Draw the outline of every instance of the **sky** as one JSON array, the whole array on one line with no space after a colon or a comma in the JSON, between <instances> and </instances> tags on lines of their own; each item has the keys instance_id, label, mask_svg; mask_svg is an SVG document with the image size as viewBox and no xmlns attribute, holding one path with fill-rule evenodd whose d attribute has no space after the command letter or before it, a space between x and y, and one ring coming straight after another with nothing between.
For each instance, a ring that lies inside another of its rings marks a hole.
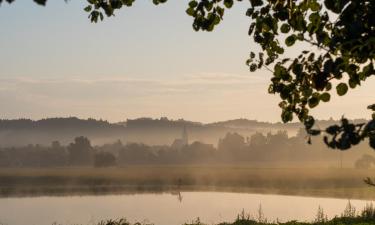
<instances>
[{"instance_id":1,"label":"sky","mask_svg":"<svg viewBox=\"0 0 375 225\"><path fill-rule=\"evenodd\" d=\"M30 1L18 0L11 4L3 3L0 7L0 103L0 115L1 119L59 117L76 116L82 118L99 118L114 122L141 117L167 117L173 119L183 118L189 120L204 122L211 122L239 118L244 118L275 122L280 121L279 97L267 94L267 89L272 75L264 69L251 74L245 63L250 51L260 50L247 34L250 20L245 14L249 1L243 1L227 12L221 25L213 32L194 32L191 25L192 20L185 12L187 2L172 0L160 6L154 6L150 1L138 0L133 7L120 10L115 16L97 24L91 24L84 10L87 1L69 1L49 0L46 7L39 6ZM333 118L337 119L344 115L353 118L370 118L370 112L365 108L374 102L375 79L370 79L359 88L351 91L343 97L334 96L329 104L321 104L312 114L322 119ZM297 48L310 48L310 46L297 46Z\"/></svg>"}]
</instances>

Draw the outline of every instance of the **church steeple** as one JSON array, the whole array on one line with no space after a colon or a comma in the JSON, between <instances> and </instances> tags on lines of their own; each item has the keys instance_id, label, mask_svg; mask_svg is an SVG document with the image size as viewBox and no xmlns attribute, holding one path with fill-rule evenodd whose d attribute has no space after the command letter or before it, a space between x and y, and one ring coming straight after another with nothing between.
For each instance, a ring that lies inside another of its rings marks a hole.
<instances>
[{"instance_id":1,"label":"church steeple","mask_svg":"<svg viewBox=\"0 0 375 225\"><path fill-rule=\"evenodd\" d=\"M181 137L183 145L188 145L188 133L186 127L187 126L184 126L182 134L182 139Z\"/></svg>"}]
</instances>

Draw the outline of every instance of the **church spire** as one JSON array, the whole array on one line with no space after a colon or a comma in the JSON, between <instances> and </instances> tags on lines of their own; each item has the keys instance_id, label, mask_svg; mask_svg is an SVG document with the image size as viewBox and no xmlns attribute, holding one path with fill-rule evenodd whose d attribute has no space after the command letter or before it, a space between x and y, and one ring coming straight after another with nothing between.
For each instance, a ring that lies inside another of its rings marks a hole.
<instances>
[{"instance_id":1,"label":"church spire","mask_svg":"<svg viewBox=\"0 0 375 225\"><path fill-rule=\"evenodd\" d=\"M187 126L184 126L182 134L182 139L183 145L188 145L188 133L186 127Z\"/></svg>"}]
</instances>

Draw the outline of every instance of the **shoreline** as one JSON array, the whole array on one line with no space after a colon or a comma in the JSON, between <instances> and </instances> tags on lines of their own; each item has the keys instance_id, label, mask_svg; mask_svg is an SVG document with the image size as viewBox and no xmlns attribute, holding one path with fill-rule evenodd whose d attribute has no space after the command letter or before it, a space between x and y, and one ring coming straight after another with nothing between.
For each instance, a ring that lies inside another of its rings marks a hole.
<instances>
[{"instance_id":1,"label":"shoreline","mask_svg":"<svg viewBox=\"0 0 375 225\"><path fill-rule=\"evenodd\" d=\"M100 169L86 168L77 168L9 169L0 169L0 197L64 196L77 196L119 194L156 193L201 192L226 192L260 194L270 194L311 197L369 200L375 200L375 187L370 187L363 182L363 178L375 175L375 171L369 170L343 169L344 170L329 169L257 168L229 166L216 167L170 166L165 167L133 166L122 168L104 168Z\"/></svg>"}]
</instances>

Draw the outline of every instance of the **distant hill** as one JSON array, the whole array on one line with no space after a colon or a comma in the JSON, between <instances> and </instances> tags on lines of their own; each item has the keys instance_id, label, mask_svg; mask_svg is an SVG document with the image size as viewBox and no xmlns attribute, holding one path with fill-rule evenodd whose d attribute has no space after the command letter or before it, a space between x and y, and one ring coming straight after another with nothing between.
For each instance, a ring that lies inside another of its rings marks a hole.
<instances>
[{"instance_id":1,"label":"distant hill","mask_svg":"<svg viewBox=\"0 0 375 225\"><path fill-rule=\"evenodd\" d=\"M216 122L205 125L212 126L227 127L236 128L265 127L291 127L297 128L295 127L299 127L302 125L299 123L292 123L284 124L280 122L276 123L267 122L263 122L255 120L251 120L242 118L240 119L236 119L224 121Z\"/></svg>"},{"instance_id":2,"label":"distant hill","mask_svg":"<svg viewBox=\"0 0 375 225\"><path fill-rule=\"evenodd\" d=\"M124 143L131 142L141 142L146 144L159 145L171 144L176 138L180 138L184 126L187 129L190 141L200 141L216 145L219 139L223 137L229 132L237 132L245 137L249 137L256 132L260 132L265 133L280 130L286 130L290 136L294 136L303 125L299 123L290 123L286 124L280 123L260 122L260 121L244 119L244 118L205 124L199 122L189 121L183 119L175 120L171 120L165 117L159 119L147 118L129 119L125 122L113 123L104 120L88 119L80 119L76 117L70 117L66 118L50 118L39 120L22 119L10 120L0 120L0 146L17 146L31 144L41 144L48 145L53 141L58 140L65 144L71 143L76 136L86 136L95 144L111 143L120 140ZM333 120L326 120L322 121L318 121L318 125L322 128L337 122ZM363 122L366 120L356 120L356 122Z\"/></svg>"},{"instance_id":3,"label":"distant hill","mask_svg":"<svg viewBox=\"0 0 375 225\"><path fill-rule=\"evenodd\" d=\"M107 121L91 119L84 120L86 119L80 119L76 117L69 117L67 118L49 118L35 121L28 119L4 120L0 120L0 130L12 129L86 129L109 128L119 128L124 126L117 124L112 124Z\"/></svg>"},{"instance_id":4,"label":"distant hill","mask_svg":"<svg viewBox=\"0 0 375 225\"><path fill-rule=\"evenodd\" d=\"M165 127L178 127L180 128L185 126L186 127L199 127L203 126L203 124L199 122L188 121L183 119L173 120L171 120L166 117L161 117L160 119L156 119L144 117L143 118L133 119L129 119L125 122L122 122L116 123L130 128L153 128L158 127L156 128Z\"/></svg>"},{"instance_id":5,"label":"distant hill","mask_svg":"<svg viewBox=\"0 0 375 225\"><path fill-rule=\"evenodd\" d=\"M219 127L236 128L269 128L276 129L274 128L283 129L296 129L301 128L304 126L302 124L298 122L294 122L285 124L280 122L275 123L267 122L263 122L255 120L251 120L243 118L239 119L236 119L224 121L217 122L206 124L206 126L215 126ZM331 119L329 120L318 120L316 121L316 125L323 127L327 127L327 126L339 123L339 122L340 121ZM367 121L364 119L355 119L351 122L358 123L364 123Z\"/></svg>"}]
</instances>

